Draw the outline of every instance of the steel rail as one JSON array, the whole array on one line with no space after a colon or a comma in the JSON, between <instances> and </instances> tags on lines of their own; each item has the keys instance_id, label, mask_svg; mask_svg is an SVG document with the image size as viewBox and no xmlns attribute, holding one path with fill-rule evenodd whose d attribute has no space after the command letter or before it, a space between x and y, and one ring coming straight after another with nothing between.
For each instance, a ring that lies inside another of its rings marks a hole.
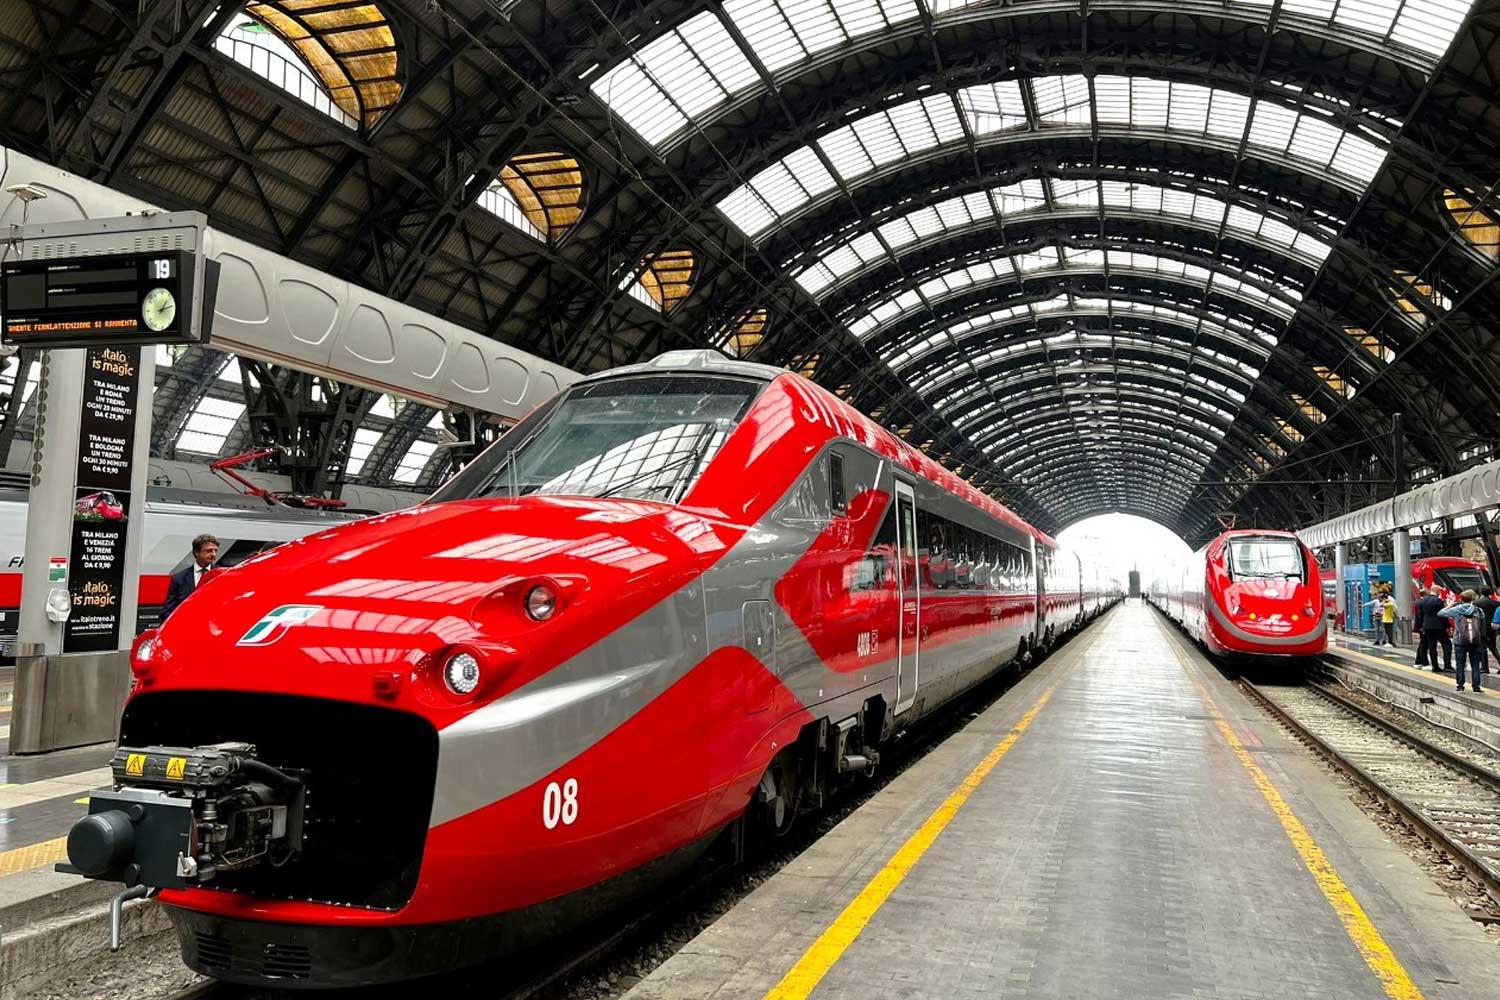
<instances>
[{"instance_id":1,"label":"steel rail","mask_svg":"<svg viewBox=\"0 0 1500 1000\"><path fill-rule=\"evenodd\" d=\"M1380 801L1407 826L1434 846L1444 851L1482 887L1495 905L1500 908L1500 874L1492 870L1479 858L1438 824L1343 754L1253 684L1241 678L1235 683L1250 697L1315 751ZM1389 734L1410 746L1415 751L1447 764L1450 755L1414 734ZM1471 764L1468 768L1458 768L1465 776L1474 777L1469 768L1475 768L1486 776L1476 779L1500 792L1492 782L1499 780L1493 773ZM1316 685L1312 685L1314 690L1341 708L1345 707L1343 700L1329 694ZM1352 713L1363 719L1365 713ZM1387 732L1386 724L1378 727Z\"/></svg>"},{"instance_id":2,"label":"steel rail","mask_svg":"<svg viewBox=\"0 0 1500 1000\"><path fill-rule=\"evenodd\" d=\"M1461 772L1500 793L1500 774L1426 740L1391 721L1348 699L1333 689L1317 682L1309 682L1308 687L1340 707L1425 755L1429 756L1450 767Z\"/></svg>"}]
</instances>

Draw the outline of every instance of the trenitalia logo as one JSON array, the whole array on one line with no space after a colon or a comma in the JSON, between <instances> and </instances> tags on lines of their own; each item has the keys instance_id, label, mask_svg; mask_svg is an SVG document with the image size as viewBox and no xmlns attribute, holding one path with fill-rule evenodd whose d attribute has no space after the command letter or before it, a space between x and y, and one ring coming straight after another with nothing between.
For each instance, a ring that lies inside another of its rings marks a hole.
<instances>
[{"instance_id":1,"label":"trenitalia logo","mask_svg":"<svg viewBox=\"0 0 1500 1000\"><path fill-rule=\"evenodd\" d=\"M284 636L292 627L306 622L323 609L322 606L308 605L285 605L276 608L264 616L247 631L235 645L257 647L273 644Z\"/></svg>"}]
</instances>

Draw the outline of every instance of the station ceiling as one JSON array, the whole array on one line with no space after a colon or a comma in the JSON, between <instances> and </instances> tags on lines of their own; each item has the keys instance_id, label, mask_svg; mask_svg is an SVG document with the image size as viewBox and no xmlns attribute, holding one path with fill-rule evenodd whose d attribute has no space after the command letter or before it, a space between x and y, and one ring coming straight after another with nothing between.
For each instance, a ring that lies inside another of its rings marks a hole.
<instances>
[{"instance_id":1,"label":"station ceiling","mask_svg":"<svg viewBox=\"0 0 1500 1000\"><path fill-rule=\"evenodd\" d=\"M604 3L599 0L193 0L117 5L94 0L18 0L0 6L0 142L163 205L208 211L213 225L584 372L703 344L800 371L848 399L1047 530L1111 509L1145 515L1197 540L1231 512L1244 524L1303 525L1391 494L1399 463L1414 482L1488 459L1500 422L1500 360L1497 356L1500 152L1500 0L1117 0L1108 4L939 0L748 0ZM430 438L434 415L414 409L365 431L367 478L442 474L429 447L417 465L403 449ZM182 427L234 381L190 375L157 392L169 425ZM1398 464L1389 427L1401 412L1406 446Z\"/></svg>"}]
</instances>

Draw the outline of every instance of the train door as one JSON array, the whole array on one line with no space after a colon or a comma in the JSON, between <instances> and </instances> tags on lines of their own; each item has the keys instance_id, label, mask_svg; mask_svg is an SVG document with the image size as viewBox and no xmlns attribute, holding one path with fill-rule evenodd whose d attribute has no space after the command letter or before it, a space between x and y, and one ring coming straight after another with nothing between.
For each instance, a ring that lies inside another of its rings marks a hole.
<instances>
[{"instance_id":1,"label":"train door","mask_svg":"<svg viewBox=\"0 0 1500 1000\"><path fill-rule=\"evenodd\" d=\"M914 704L919 680L919 649L921 600L916 518L913 487L897 478L894 485L897 508L898 557L898 608L897 689L895 715L903 712Z\"/></svg>"},{"instance_id":2,"label":"train door","mask_svg":"<svg viewBox=\"0 0 1500 1000\"><path fill-rule=\"evenodd\" d=\"M1046 553L1036 546L1035 537L1028 538L1035 580L1033 591L1035 595L1035 612L1032 631L1032 643L1038 642L1046 634L1047 604L1047 590L1045 581L1046 565Z\"/></svg>"}]
</instances>

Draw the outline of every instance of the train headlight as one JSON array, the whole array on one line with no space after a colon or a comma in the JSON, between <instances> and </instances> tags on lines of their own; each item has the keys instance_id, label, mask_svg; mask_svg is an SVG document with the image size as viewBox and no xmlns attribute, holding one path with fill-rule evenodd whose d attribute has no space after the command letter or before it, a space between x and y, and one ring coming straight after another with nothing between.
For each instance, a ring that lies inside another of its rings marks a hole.
<instances>
[{"instance_id":1,"label":"train headlight","mask_svg":"<svg viewBox=\"0 0 1500 1000\"><path fill-rule=\"evenodd\" d=\"M134 642L129 658L130 669L139 682L146 684L152 680L161 656L162 650L158 630L150 629L138 636Z\"/></svg>"},{"instance_id":2,"label":"train headlight","mask_svg":"<svg viewBox=\"0 0 1500 1000\"><path fill-rule=\"evenodd\" d=\"M532 620L540 622L550 619L555 613L557 608L557 595L555 590L547 584L538 584L530 589L526 595L524 601L526 613Z\"/></svg>"},{"instance_id":3,"label":"train headlight","mask_svg":"<svg viewBox=\"0 0 1500 1000\"><path fill-rule=\"evenodd\" d=\"M481 677L481 671L478 659L471 653L464 651L458 651L449 656L444 665L443 674L444 683L453 695L466 696L473 693L479 685Z\"/></svg>"}]
</instances>

